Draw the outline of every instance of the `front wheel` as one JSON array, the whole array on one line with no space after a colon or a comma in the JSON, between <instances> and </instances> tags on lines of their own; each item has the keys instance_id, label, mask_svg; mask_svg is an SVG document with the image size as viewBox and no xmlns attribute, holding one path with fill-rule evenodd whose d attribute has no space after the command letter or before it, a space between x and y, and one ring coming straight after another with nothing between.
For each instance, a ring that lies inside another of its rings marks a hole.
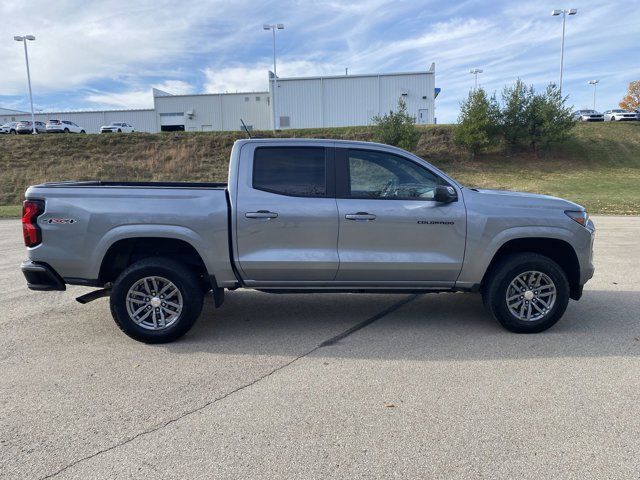
<instances>
[{"instance_id":1,"label":"front wheel","mask_svg":"<svg viewBox=\"0 0 640 480\"><path fill-rule=\"evenodd\" d=\"M122 272L114 283L110 299L111 313L116 323L123 332L135 340L147 343L165 343L173 341L181 337L191 329L201 312L203 301L203 294L197 275L184 265L166 258L157 257L142 260L130 266Z\"/></svg>"},{"instance_id":2,"label":"front wheel","mask_svg":"<svg viewBox=\"0 0 640 480\"><path fill-rule=\"evenodd\" d=\"M536 333L546 330L558 322L567 308L570 292L569 284L566 274L556 262L545 256L534 253L521 253L507 256L490 269L482 291L483 300L490 313L508 330L518 333Z\"/></svg>"},{"instance_id":3,"label":"front wheel","mask_svg":"<svg viewBox=\"0 0 640 480\"><path fill-rule=\"evenodd\" d=\"M80 132L81 134L85 134L86 133L85 130L81 130Z\"/></svg>"},{"instance_id":4,"label":"front wheel","mask_svg":"<svg viewBox=\"0 0 640 480\"><path fill-rule=\"evenodd\" d=\"M65 128L64 131L65 134L68 134L70 132L68 128Z\"/></svg>"}]
</instances>

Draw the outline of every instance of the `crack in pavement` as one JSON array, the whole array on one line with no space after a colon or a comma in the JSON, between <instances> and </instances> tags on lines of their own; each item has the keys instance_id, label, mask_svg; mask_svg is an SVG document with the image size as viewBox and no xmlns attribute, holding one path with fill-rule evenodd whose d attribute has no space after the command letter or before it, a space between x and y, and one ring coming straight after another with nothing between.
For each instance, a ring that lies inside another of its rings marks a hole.
<instances>
[{"instance_id":1,"label":"crack in pavement","mask_svg":"<svg viewBox=\"0 0 640 480\"><path fill-rule=\"evenodd\" d=\"M48 475L40 478L44 480L54 477L75 466L81 463L125 445L141 437L158 431L182 419L205 409L210 406L223 400L234 394L250 387L295 363L299 360L305 357L324 347L335 345L341 340L369 325L404 306L417 298L419 294L411 294L369 318L319 344L307 351L250 382L240 386L228 392L221 396L207 402L200 406L184 412L178 416L144 431L140 432L135 435L113 445L81 458Z\"/></svg>"}]
</instances>

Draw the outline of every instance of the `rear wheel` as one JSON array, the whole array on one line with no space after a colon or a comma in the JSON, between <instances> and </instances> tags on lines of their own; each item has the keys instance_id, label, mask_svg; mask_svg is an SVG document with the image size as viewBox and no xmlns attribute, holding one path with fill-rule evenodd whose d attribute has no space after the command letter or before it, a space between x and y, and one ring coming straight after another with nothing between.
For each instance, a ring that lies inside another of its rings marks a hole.
<instances>
[{"instance_id":1,"label":"rear wheel","mask_svg":"<svg viewBox=\"0 0 640 480\"><path fill-rule=\"evenodd\" d=\"M69 129L67 128L66 128L63 130L65 131L63 132L68 134L69 133Z\"/></svg>"},{"instance_id":2,"label":"rear wheel","mask_svg":"<svg viewBox=\"0 0 640 480\"><path fill-rule=\"evenodd\" d=\"M81 134L85 134L86 133L85 130L81 130L80 132Z\"/></svg>"},{"instance_id":3,"label":"rear wheel","mask_svg":"<svg viewBox=\"0 0 640 480\"><path fill-rule=\"evenodd\" d=\"M563 315L568 304L570 292L567 276L559 265L548 257L534 253L512 254L499 261L488 274L482 292L485 305L491 314L508 330L518 333L535 333L543 331L554 325Z\"/></svg>"},{"instance_id":4,"label":"rear wheel","mask_svg":"<svg viewBox=\"0 0 640 480\"><path fill-rule=\"evenodd\" d=\"M195 273L182 264L166 258L156 257L142 260L130 266L121 273L114 284L110 299L111 312L116 323L123 332L135 340L147 343L164 343L173 341L181 337L191 329L201 312L203 301L203 294L198 278Z\"/></svg>"}]
</instances>

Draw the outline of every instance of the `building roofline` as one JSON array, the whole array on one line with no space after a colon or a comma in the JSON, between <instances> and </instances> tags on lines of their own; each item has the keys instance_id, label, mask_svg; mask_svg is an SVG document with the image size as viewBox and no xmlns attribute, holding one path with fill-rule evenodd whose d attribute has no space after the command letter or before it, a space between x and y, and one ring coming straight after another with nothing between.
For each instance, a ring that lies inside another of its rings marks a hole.
<instances>
[{"instance_id":1,"label":"building roofline","mask_svg":"<svg viewBox=\"0 0 640 480\"><path fill-rule=\"evenodd\" d=\"M48 115L84 113L109 113L132 112L153 112L156 110L153 108L148 108L146 109L126 109L104 110L79 110L57 111L50 111L34 112L34 115ZM31 115L31 113L27 112L19 112L22 114Z\"/></svg>"},{"instance_id":2,"label":"building roofline","mask_svg":"<svg viewBox=\"0 0 640 480\"><path fill-rule=\"evenodd\" d=\"M251 92L228 92L212 93L190 94L175 95L155 97L153 98L158 99L181 98L188 97L216 96L235 95L269 95L270 91L255 91Z\"/></svg>"},{"instance_id":3,"label":"building roofline","mask_svg":"<svg viewBox=\"0 0 640 480\"><path fill-rule=\"evenodd\" d=\"M22 111L13 109L5 108L0 106L0 111L4 111L19 114L30 114L30 112Z\"/></svg>"},{"instance_id":4,"label":"building roofline","mask_svg":"<svg viewBox=\"0 0 640 480\"><path fill-rule=\"evenodd\" d=\"M297 77L278 77L277 80L279 82L284 81L307 80L332 79L346 79L356 77L378 77L389 76L412 75L434 74L434 71L415 71L411 72L398 72L390 73L368 74L358 74L317 76ZM273 77L268 80L272 81Z\"/></svg>"}]
</instances>

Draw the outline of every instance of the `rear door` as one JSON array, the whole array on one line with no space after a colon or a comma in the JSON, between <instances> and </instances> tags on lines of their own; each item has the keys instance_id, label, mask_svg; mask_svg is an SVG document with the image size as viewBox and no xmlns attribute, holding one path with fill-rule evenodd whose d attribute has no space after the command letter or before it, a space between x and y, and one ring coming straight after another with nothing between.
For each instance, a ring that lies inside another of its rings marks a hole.
<instances>
[{"instance_id":1,"label":"rear door","mask_svg":"<svg viewBox=\"0 0 640 480\"><path fill-rule=\"evenodd\" d=\"M237 259L245 281L249 285L286 285L291 282L298 286L306 282L325 282L334 280L338 267L337 241L338 237L338 215L334 192L335 188L333 160L333 149L319 144L312 146L272 146L266 143L246 143L241 150L235 211Z\"/></svg>"},{"instance_id":2,"label":"rear door","mask_svg":"<svg viewBox=\"0 0 640 480\"><path fill-rule=\"evenodd\" d=\"M348 149L336 148L336 177L340 231L338 245L340 265L336 281L375 285L444 287L453 285L461 269L464 255L466 228L466 212L458 186L452 185L458 193L458 200L451 203L441 203L434 200L435 185L451 185L446 180L419 161L388 152L368 149Z\"/></svg>"}]
</instances>

